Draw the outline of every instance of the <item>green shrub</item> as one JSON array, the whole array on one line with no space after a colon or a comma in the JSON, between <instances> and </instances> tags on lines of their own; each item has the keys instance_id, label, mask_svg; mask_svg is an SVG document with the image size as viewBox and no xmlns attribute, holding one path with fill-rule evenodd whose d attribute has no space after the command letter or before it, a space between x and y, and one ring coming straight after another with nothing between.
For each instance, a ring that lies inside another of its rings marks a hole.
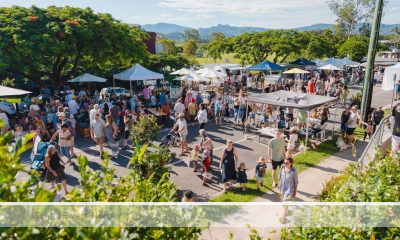
<instances>
[{"instance_id":1,"label":"green shrub","mask_svg":"<svg viewBox=\"0 0 400 240\"><path fill-rule=\"evenodd\" d=\"M365 172L349 171L343 175L330 181L320 195L320 201L325 202L400 202L400 153L396 156L389 155L385 157L380 157L380 161L376 161L371 164ZM307 228L298 227L283 229L281 233L281 239L373 239L400 239L400 229L395 227L384 227L380 228L376 227L364 228Z\"/></svg>"},{"instance_id":2,"label":"green shrub","mask_svg":"<svg viewBox=\"0 0 400 240\"><path fill-rule=\"evenodd\" d=\"M141 116L139 117L137 122L132 126L131 137L132 141L137 141L141 144L145 144L155 140L157 135L157 132L162 128L158 125L156 117L152 115L144 115L146 116Z\"/></svg>"}]
</instances>

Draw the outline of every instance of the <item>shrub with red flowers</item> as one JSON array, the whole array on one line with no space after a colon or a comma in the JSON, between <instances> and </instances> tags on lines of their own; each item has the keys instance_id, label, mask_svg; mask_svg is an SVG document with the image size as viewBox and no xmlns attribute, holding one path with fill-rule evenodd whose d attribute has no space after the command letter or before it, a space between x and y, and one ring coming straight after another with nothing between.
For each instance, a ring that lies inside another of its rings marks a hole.
<instances>
[{"instance_id":1,"label":"shrub with red flowers","mask_svg":"<svg viewBox=\"0 0 400 240\"><path fill-rule=\"evenodd\" d=\"M64 24L67 24L73 26L79 26L80 24L78 21L74 20L68 20L64 22L66 23Z\"/></svg>"},{"instance_id":2,"label":"shrub with red flowers","mask_svg":"<svg viewBox=\"0 0 400 240\"><path fill-rule=\"evenodd\" d=\"M28 16L28 21L30 22L34 22L38 20L40 18L37 16Z\"/></svg>"}]
</instances>

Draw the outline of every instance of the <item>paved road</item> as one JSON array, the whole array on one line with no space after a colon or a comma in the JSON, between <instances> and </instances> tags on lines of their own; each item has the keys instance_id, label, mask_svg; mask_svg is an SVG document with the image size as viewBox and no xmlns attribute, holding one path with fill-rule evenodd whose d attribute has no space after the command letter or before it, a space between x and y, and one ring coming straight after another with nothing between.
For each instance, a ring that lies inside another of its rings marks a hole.
<instances>
[{"instance_id":1,"label":"paved road","mask_svg":"<svg viewBox=\"0 0 400 240\"><path fill-rule=\"evenodd\" d=\"M254 169L257 159L261 156L266 156L266 141L259 142L254 130L250 129L247 140L239 126L235 127L232 123L227 123L222 126L217 127L213 122L209 122L206 127L208 134L212 138L215 150L211 171L213 175L212 181L207 187L203 186L200 172L194 173L192 168L188 168L187 161L188 156L179 158L172 160L170 164L172 181L182 190L190 189L203 198L207 199L218 195L222 189L220 182L220 173L218 170L218 166L222 150L227 139L234 140L234 147L238 150L239 162L245 162L249 169ZM81 155L86 155L89 160L89 167L96 170L101 168L101 160L98 156L98 151L90 139L83 139L81 138L76 141L76 154ZM116 176L125 176L129 171L127 167L132 154L132 150L125 150L120 153L119 159L110 162L116 169ZM374 88L372 106L375 107L379 105L390 105L392 94L390 91L382 91L379 86ZM79 181L78 166L66 166L66 172L68 176L67 181L69 188L74 187L78 187ZM199 141L198 134L198 126L193 127L189 127L189 134L188 136L189 146L192 146ZM331 113L329 129L333 128L338 129L338 124L333 124L335 119L339 120L342 109L339 108L337 112L331 108ZM30 164L29 159L29 153L23 154L23 161L29 169ZM24 181L27 175L20 173L17 177L17 181ZM166 126L159 134L159 138L165 135L169 130ZM351 89L350 95L355 94L359 88ZM171 151L178 152L179 148L172 148Z\"/></svg>"}]
</instances>

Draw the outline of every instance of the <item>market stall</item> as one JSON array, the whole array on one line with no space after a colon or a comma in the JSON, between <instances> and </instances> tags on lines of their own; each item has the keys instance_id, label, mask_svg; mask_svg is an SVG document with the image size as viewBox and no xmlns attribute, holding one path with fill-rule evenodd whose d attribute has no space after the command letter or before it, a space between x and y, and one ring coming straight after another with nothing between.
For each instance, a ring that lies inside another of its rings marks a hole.
<instances>
[{"instance_id":1,"label":"market stall","mask_svg":"<svg viewBox=\"0 0 400 240\"><path fill-rule=\"evenodd\" d=\"M116 74L113 75L113 84L115 88L115 80L129 81L130 83L130 89L132 93L132 81L143 81L144 86L145 85L156 85L156 80L162 80L164 79L164 75L159 73L154 72L145 68L139 64L135 64L130 68L120 73Z\"/></svg>"},{"instance_id":2,"label":"market stall","mask_svg":"<svg viewBox=\"0 0 400 240\"><path fill-rule=\"evenodd\" d=\"M307 118L310 119L310 110L316 108L325 104L331 103L337 101L336 98L317 95L303 93L297 92L285 91L281 90L276 92L260 94L253 94L248 97L248 104L252 103L256 103L267 104L274 106L285 107L293 108L302 110L307 112ZM309 120L306 121L306 130L305 134L306 138L306 142L308 142L309 134Z\"/></svg>"}]
</instances>

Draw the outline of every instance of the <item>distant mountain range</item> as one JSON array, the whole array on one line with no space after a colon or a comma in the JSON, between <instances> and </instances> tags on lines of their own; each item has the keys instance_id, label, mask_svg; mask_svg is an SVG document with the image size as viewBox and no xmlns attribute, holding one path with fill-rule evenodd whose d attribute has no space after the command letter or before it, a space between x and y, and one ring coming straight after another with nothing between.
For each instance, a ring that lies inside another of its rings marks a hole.
<instances>
[{"instance_id":1,"label":"distant mountain range","mask_svg":"<svg viewBox=\"0 0 400 240\"><path fill-rule=\"evenodd\" d=\"M225 25L219 24L219 25L206 28L198 28L198 30L202 39L209 39L209 38L213 32L220 32L224 33L228 37L237 36L247 32L259 32L268 30L267 28L255 27L237 27L229 25ZM158 23L156 24L152 24L142 25L142 28L148 31L160 33L166 35L167 38L174 40L182 40L182 33L187 29L191 28L174 24L162 23ZM333 29L335 25L331 24L325 24L321 23L292 29L302 31L316 31L323 30L328 28ZM384 35L390 34L393 28L400 27L400 24L381 24L381 34ZM357 32L362 25L356 27Z\"/></svg>"}]
</instances>

